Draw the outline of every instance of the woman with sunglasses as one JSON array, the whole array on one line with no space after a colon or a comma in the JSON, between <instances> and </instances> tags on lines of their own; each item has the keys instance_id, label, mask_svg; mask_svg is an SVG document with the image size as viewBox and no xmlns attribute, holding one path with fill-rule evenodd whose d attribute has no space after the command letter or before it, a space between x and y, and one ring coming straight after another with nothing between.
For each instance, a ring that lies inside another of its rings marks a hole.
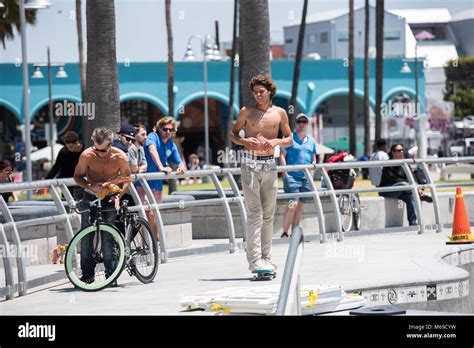
<instances>
[{"instance_id":1,"label":"woman with sunglasses","mask_svg":"<svg viewBox=\"0 0 474 348\"><path fill-rule=\"evenodd\" d=\"M173 169L168 165L171 163L179 165L176 172L181 175L186 169L185 165L180 156L176 145L172 139L177 130L177 125L173 117L167 116L159 120L153 130L148 134L144 148L147 165L147 172L159 172L170 173ZM149 180L148 182L157 203L161 203L163 186L162 180ZM147 215L152 226L151 226L156 236L158 237L156 224L155 226L154 221L153 214L150 210ZM138 182L136 187L142 201L147 202L144 190Z\"/></svg>"},{"instance_id":2,"label":"woman with sunglasses","mask_svg":"<svg viewBox=\"0 0 474 348\"><path fill-rule=\"evenodd\" d=\"M401 166L396 166L394 167L384 167L382 173L380 187L395 186L410 186L404 170ZM417 224L417 218L415 206L415 199L411 190L404 190L406 191L390 192L381 192L379 196L397 198L406 203L407 215L409 226ZM404 159L404 149L403 144L397 143L392 146L388 154L390 159L396 160L400 160ZM432 198L424 194L423 190L418 190L418 192L422 201L432 202Z\"/></svg>"},{"instance_id":3,"label":"woman with sunglasses","mask_svg":"<svg viewBox=\"0 0 474 348\"><path fill-rule=\"evenodd\" d=\"M12 163L8 160L5 159L0 161L0 184L5 183L12 183L13 181L12 176L11 178L12 172ZM10 196L14 201L18 200L16 196L13 192L3 192L1 194L5 201L6 202L8 203Z\"/></svg>"}]
</instances>

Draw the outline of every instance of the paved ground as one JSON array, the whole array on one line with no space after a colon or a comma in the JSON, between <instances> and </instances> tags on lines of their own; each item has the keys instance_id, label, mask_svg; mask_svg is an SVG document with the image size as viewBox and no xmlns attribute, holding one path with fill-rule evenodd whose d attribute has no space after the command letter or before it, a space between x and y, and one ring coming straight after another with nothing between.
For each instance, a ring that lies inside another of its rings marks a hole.
<instances>
[{"instance_id":1,"label":"paved ground","mask_svg":"<svg viewBox=\"0 0 474 348\"><path fill-rule=\"evenodd\" d=\"M144 285L125 274L119 279L120 287L93 293L88 293L76 290L68 282L58 282L48 288L14 300L0 302L0 314L10 315L112 314L141 315L145 314L178 315L204 315L210 313L198 312L185 312L179 306L179 296L198 294L202 292L237 286L267 286L268 282L250 282L250 274L247 269L246 258L243 252L232 254L221 252L210 254L172 258L168 263L160 265L156 281L152 284ZM401 284L416 281L428 281L447 280L462 274L463 270L448 265L436 259L435 255L444 249L454 248L444 244L450 232L437 233L431 232L421 235L414 232L393 233L345 238L345 242L337 243L333 240L324 244L314 241L305 243L304 257L301 273L301 282L306 285L315 284L327 284L342 285L346 290L364 288L372 286ZM288 247L287 243L274 245L274 261L279 268L278 278L272 282L281 282Z\"/></svg>"}]
</instances>

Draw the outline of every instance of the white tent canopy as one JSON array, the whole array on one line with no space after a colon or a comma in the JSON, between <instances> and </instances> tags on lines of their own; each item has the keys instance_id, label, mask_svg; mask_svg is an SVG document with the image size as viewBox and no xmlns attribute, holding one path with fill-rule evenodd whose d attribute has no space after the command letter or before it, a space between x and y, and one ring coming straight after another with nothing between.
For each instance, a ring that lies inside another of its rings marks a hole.
<instances>
[{"instance_id":1,"label":"white tent canopy","mask_svg":"<svg viewBox=\"0 0 474 348\"><path fill-rule=\"evenodd\" d=\"M316 143L316 148L317 154L321 155L332 154L335 152L333 149L322 144L318 143Z\"/></svg>"},{"instance_id":2,"label":"white tent canopy","mask_svg":"<svg viewBox=\"0 0 474 348\"><path fill-rule=\"evenodd\" d=\"M46 147L36 151L31 154L31 161L45 160L50 161L51 161L51 148L50 146L46 146ZM59 152L63 147L63 145L58 144L54 144L54 158L56 158Z\"/></svg>"}]
</instances>

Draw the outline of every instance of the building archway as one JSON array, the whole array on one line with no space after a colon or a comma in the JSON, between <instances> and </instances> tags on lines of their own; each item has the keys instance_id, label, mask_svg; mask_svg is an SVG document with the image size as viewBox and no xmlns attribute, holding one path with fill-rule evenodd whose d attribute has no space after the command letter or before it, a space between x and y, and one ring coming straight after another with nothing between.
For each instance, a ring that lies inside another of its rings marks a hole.
<instances>
[{"instance_id":1,"label":"building archway","mask_svg":"<svg viewBox=\"0 0 474 348\"><path fill-rule=\"evenodd\" d=\"M143 124L146 128L148 132L152 131L158 120L167 115L167 108L166 108L155 100L151 100L148 98L144 98L137 95L133 96L129 95L121 98L120 110L121 114L121 124L125 123L132 124Z\"/></svg>"},{"instance_id":2,"label":"building archway","mask_svg":"<svg viewBox=\"0 0 474 348\"><path fill-rule=\"evenodd\" d=\"M204 163L205 153L205 128L204 105L204 98L192 99L189 103L179 103L177 120L179 121L179 126L177 134L177 140L182 142L183 155L187 161L189 156L194 153L200 157L202 163ZM213 97L208 97L209 135L210 157L209 164L217 164L219 150L225 150L226 123L229 113L229 109L228 104L220 98L220 100Z\"/></svg>"},{"instance_id":3,"label":"building archway","mask_svg":"<svg viewBox=\"0 0 474 348\"><path fill-rule=\"evenodd\" d=\"M314 131L317 135L317 141L325 143L337 140L344 137L349 138L349 130L348 126L349 120L349 112L348 89L342 89L338 91L330 91L324 95L320 96L311 107L312 111L311 115L317 116L318 126ZM356 143L364 144L364 101L362 92L355 90L355 97L356 134ZM373 103L369 99L370 107L370 120L371 125L375 125L375 114L373 110ZM363 147L358 146L356 156L363 156ZM372 141L375 134L375 130L373 126L370 131Z\"/></svg>"},{"instance_id":4,"label":"building archway","mask_svg":"<svg viewBox=\"0 0 474 348\"><path fill-rule=\"evenodd\" d=\"M75 98L70 98L58 96L53 98L53 113L55 121L57 138L56 141L61 142L62 136L69 131L73 131L77 133L81 139L82 136L82 119L87 116L80 113L84 110L81 108L77 108L79 101ZM37 147L40 149L46 147L49 141L47 138L46 130L50 123L49 114L49 100L44 100L35 107L32 112L31 122L32 126L31 133L31 137L32 145Z\"/></svg>"},{"instance_id":5,"label":"building archway","mask_svg":"<svg viewBox=\"0 0 474 348\"><path fill-rule=\"evenodd\" d=\"M290 93L286 91L282 91L278 90L274 96L272 100L273 104L282 108L286 111L290 117L289 103L291 98L291 93ZM295 110L293 110L295 115L302 112L304 113L306 111L306 107L302 101L298 98L297 98L296 102L296 106Z\"/></svg>"},{"instance_id":6,"label":"building archway","mask_svg":"<svg viewBox=\"0 0 474 348\"><path fill-rule=\"evenodd\" d=\"M17 128L20 124L18 116L12 109L5 104L0 101L0 159L7 159L15 161L15 153L20 151L19 146L21 146L22 140L22 136L21 132Z\"/></svg>"}]
</instances>

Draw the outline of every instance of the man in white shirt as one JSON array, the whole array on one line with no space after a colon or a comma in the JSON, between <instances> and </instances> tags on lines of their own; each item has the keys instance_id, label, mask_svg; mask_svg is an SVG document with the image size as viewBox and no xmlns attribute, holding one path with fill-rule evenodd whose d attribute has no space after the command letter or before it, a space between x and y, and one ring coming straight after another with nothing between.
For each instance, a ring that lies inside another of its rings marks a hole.
<instances>
[{"instance_id":1,"label":"man in white shirt","mask_svg":"<svg viewBox=\"0 0 474 348\"><path fill-rule=\"evenodd\" d=\"M372 161L385 161L390 159L387 153L387 139L379 139L376 143L376 150L371 156L369 160ZM382 173L382 167L373 167L369 169L370 179L373 185L377 187L380 186L381 179Z\"/></svg>"}]
</instances>

